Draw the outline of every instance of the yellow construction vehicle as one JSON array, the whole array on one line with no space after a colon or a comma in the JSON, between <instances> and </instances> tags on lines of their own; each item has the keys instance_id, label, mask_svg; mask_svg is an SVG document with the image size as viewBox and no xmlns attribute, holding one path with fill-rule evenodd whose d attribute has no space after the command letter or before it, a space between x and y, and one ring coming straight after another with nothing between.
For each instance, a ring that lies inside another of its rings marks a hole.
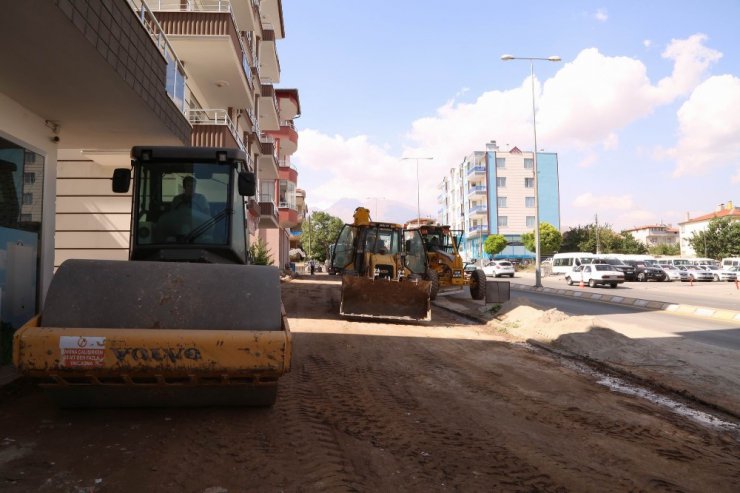
<instances>
[{"instance_id":1,"label":"yellow construction vehicle","mask_svg":"<svg viewBox=\"0 0 740 493\"><path fill-rule=\"evenodd\" d=\"M429 273L422 238L417 231L406 231L397 223L371 222L368 209L360 207L355 210L353 223L344 225L335 244L331 261L332 269L342 275L340 314L347 317L359 317L418 321L431 319L431 305L430 301L431 283L427 277Z\"/></svg>"},{"instance_id":2,"label":"yellow construction vehicle","mask_svg":"<svg viewBox=\"0 0 740 493\"><path fill-rule=\"evenodd\" d=\"M276 267L249 265L244 198L256 194L255 174L248 166L245 152L235 149L167 147L133 147L131 168L114 170L113 192L128 193L133 171L132 214L129 261L69 260L61 264L51 283L41 312L14 334L13 361L21 373L37 381L62 407L101 407L235 405L272 405L276 397L278 378L291 368L291 335L281 300L279 272Z\"/></svg>"},{"instance_id":3,"label":"yellow construction vehicle","mask_svg":"<svg viewBox=\"0 0 740 493\"><path fill-rule=\"evenodd\" d=\"M458 246L462 237L462 231L452 231L450 226L436 224L433 220L416 220L407 222L404 227L408 230L417 230L423 238L429 267L435 273L430 278L432 282L431 299L435 299L439 291L459 290L468 285L471 296L474 300L483 300L486 296L486 276L482 269L476 269L466 272L464 263L458 251Z\"/></svg>"}]
</instances>

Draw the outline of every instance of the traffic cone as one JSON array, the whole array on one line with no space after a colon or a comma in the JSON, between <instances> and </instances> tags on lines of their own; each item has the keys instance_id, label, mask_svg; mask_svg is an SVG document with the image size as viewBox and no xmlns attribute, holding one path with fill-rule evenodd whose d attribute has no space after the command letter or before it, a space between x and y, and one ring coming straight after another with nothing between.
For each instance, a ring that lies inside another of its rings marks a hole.
<instances>
[{"instance_id":1,"label":"traffic cone","mask_svg":"<svg viewBox=\"0 0 740 493\"><path fill-rule=\"evenodd\" d=\"M584 288L584 283L582 278L579 283L579 288Z\"/></svg>"}]
</instances>

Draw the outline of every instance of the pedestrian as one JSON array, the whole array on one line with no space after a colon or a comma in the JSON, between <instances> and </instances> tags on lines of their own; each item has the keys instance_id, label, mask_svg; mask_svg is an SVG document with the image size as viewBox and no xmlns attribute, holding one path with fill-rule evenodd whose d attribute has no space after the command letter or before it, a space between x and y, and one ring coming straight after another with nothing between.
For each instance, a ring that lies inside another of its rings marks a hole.
<instances>
[{"instance_id":1,"label":"pedestrian","mask_svg":"<svg viewBox=\"0 0 740 493\"><path fill-rule=\"evenodd\" d=\"M313 261L314 260L310 261L310 274L313 275L314 275L315 269L315 265Z\"/></svg>"}]
</instances>

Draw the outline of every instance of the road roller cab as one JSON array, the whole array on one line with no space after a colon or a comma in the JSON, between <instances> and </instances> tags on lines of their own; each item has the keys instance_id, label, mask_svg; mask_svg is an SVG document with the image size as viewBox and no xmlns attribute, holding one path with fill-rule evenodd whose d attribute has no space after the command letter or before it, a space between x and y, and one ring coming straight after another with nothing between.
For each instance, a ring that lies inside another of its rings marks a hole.
<instances>
[{"instance_id":1,"label":"road roller cab","mask_svg":"<svg viewBox=\"0 0 740 493\"><path fill-rule=\"evenodd\" d=\"M116 169L113 178L113 191L126 194L133 177L130 261L74 259L64 262L53 277L42 311L14 334L13 361L21 373L35 380L63 407L139 406L270 405L275 401L278 378L290 369L291 337L281 300L279 271L273 266L249 265L244 198L255 194L255 178L243 152L235 149L163 147L135 147L132 151L132 169Z\"/></svg>"}]
</instances>

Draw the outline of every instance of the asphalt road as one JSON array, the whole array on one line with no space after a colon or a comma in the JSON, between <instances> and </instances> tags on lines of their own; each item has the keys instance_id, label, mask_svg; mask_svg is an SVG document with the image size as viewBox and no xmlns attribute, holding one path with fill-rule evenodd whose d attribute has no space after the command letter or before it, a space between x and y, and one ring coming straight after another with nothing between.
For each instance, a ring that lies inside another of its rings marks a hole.
<instances>
[{"instance_id":1,"label":"asphalt road","mask_svg":"<svg viewBox=\"0 0 740 493\"><path fill-rule=\"evenodd\" d=\"M697 282L693 283L675 281L671 282L625 282L614 290L599 288L585 288L599 292L608 291L608 294L617 294L621 296L638 298L680 304L735 310L740 310L740 287L731 282ZM563 276L543 276L542 281L543 287L558 288L568 287ZM497 280L509 280L514 283L534 285L534 272L518 272L513 279L501 278Z\"/></svg>"},{"instance_id":2,"label":"asphalt road","mask_svg":"<svg viewBox=\"0 0 740 493\"><path fill-rule=\"evenodd\" d=\"M613 325L618 325L622 332L629 336L629 327L644 327L673 336L680 336L693 341L733 350L740 350L740 325L736 323L719 321L714 319L704 319L680 315L662 311L647 311L620 305L614 305L542 293L527 292L525 296L534 303L544 308L555 308L570 315L582 315L597 316ZM524 295L523 292L512 290L511 294L512 298Z\"/></svg>"}]
</instances>

